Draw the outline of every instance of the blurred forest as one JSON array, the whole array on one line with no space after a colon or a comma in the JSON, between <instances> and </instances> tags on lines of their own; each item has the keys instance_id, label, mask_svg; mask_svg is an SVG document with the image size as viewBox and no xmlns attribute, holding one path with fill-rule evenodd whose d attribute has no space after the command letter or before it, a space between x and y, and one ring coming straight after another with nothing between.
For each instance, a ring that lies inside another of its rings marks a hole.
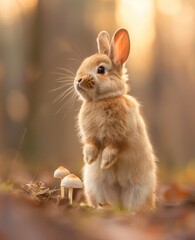
<instances>
[{"instance_id":1,"label":"blurred forest","mask_svg":"<svg viewBox=\"0 0 195 240\"><path fill-rule=\"evenodd\" d=\"M120 27L124 27L128 29L131 39L131 54L127 64L130 81L131 94L137 98L143 106L143 111L159 162L160 174L160 181L167 181L174 180L191 183L195 181L195 44L195 0L101 0L97 1L80 0L0 0L0 163L1 167L0 178L12 178L20 182L25 172L30 172L30 178L35 177L42 172L44 180L48 178L48 170L53 170L60 165L64 165L79 174L83 164L82 155L75 128L76 117L80 104L76 103L64 112L56 113L63 104L53 103L55 99L64 89L52 92L53 89L61 87L57 80L60 76L54 73L65 74L60 68L66 68L74 72L84 58L96 52L96 37L101 30L105 30L112 34Z\"/></svg>"}]
</instances>

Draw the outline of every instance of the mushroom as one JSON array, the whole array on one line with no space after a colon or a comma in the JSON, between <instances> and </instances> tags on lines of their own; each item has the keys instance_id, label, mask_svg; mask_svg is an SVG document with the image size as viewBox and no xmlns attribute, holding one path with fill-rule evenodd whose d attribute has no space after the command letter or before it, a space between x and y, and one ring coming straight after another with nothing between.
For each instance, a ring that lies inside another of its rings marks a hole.
<instances>
[{"instance_id":1,"label":"mushroom","mask_svg":"<svg viewBox=\"0 0 195 240\"><path fill-rule=\"evenodd\" d=\"M64 187L69 189L68 196L70 205L71 203L72 205L73 200L72 202L73 188L83 188L83 184L81 180L75 175L74 174L70 174L66 176L66 178L65 176L61 182L61 187Z\"/></svg>"},{"instance_id":2,"label":"mushroom","mask_svg":"<svg viewBox=\"0 0 195 240\"><path fill-rule=\"evenodd\" d=\"M54 178L60 178L62 182L62 179L66 176L70 174L69 170L62 166L59 167L59 168L55 170L54 174ZM64 194L65 196L64 191L64 187L61 186L61 198L64 198Z\"/></svg>"}]
</instances>

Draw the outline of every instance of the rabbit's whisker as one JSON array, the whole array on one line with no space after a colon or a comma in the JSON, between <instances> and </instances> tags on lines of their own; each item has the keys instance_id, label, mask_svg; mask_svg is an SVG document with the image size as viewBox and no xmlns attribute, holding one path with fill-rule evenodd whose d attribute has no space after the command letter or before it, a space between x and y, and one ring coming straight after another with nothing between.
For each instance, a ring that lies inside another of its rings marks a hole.
<instances>
[{"instance_id":1,"label":"rabbit's whisker","mask_svg":"<svg viewBox=\"0 0 195 240\"><path fill-rule=\"evenodd\" d=\"M59 90L67 87L67 86L70 87L70 86L74 87L73 84L65 84L61 85L61 86L51 90L48 92L55 92Z\"/></svg>"},{"instance_id":2,"label":"rabbit's whisker","mask_svg":"<svg viewBox=\"0 0 195 240\"><path fill-rule=\"evenodd\" d=\"M64 110L69 103L73 95L71 96L67 99L67 100L59 109L56 113L56 114L60 112L62 110ZM69 95L73 92L69 92L69 94L67 95Z\"/></svg>"},{"instance_id":3,"label":"rabbit's whisker","mask_svg":"<svg viewBox=\"0 0 195 240\"><path fill-rule=\"evenodd\" d=\"M66 91L64 91L58 96L56 98L53 103L60 101L59 102L63 101L61 100L65 98L72 93L73 89L73 87L69 87Z\"/></svg>"},{"instance_id":4,"label":"rabbit's whisker","mask_svg":"<svg viewBox=\"0 0 195 240\"><path fill-rule=\"evenodd\" d=\"M67 73L75 75L74 71L70 69L59 67L58 68L58 69L66 72Z\"/></svg>"}]
</instances>

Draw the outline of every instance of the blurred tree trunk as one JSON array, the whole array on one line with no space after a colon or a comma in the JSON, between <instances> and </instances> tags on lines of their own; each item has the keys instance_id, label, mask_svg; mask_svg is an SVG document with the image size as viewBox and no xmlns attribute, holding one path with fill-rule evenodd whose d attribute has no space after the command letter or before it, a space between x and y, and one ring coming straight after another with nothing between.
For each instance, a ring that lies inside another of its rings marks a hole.
<instances>
[{"instance_id":1,"label":"blurred tree trunk","mask_svg":"<svg viewBox=\"0 0 195 240\"><path fill-rule=\"evenodd\" d=\"M25 131L30 111L29 94L28 87L31 79L30 62L29 57L32 44L32 39L33 32L32 30L36 13L36 5L29 5L27 1L24 5L21 1L15 1L9 2L2 3L0 15L1 40L0 49L2 64L3 74L1 82L1 103L2 113L0 117L1 119L1 128L2 126L0 149L17 149L20 141Z\"/></svg>"},{"instance_id":2,"label":"blurred tree trunk","mask_svg":"<svg viewBox=\"0 0 195 240\"><path fill-rule=\"evenodd\" d=\"M189 29L194 33L185 32L186 36L184 39L184 31L192 25L193 27L193 21L186 23L184 14L186 14L184 9L180 16L174 17L164 15L156 8L156 15L155 19L156 31L156 38L154 48L154 62L153 81L151 81L150 92L152 109L154 110L152 120L155 127L155 137L157 141L157 144L160 157L168 166L179 163L183 163L192 159L195 155L195 150L190 147L195 140L195 130L194 123L192 126L190 115L193 115L194 120L194 110L192 110L192 101L195 102L195 94L194 81L190 80L191 75L189 67L190 61L193 61L195 66L195 58L192 59L192 51L195 40L194 36L195 32L194 28ZM180 25L176 19L182 19L182 23L187 26ZM187 5L191 2L190 1L183 3Z\"/></svg>"}]
</instances>

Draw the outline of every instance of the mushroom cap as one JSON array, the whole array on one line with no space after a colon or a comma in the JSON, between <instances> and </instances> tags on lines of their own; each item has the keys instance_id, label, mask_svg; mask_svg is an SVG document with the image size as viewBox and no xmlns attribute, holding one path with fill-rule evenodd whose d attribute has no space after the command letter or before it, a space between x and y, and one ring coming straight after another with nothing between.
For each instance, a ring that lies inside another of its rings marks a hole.
<instances>
[{"instance_id":1,"label":"mushroom cap","mask_svg":"<svg viewBox=\"0 0 195 240\"><path fill-rule=\"evenodd\" d=\"M54 171L54 178L61 178L61 179L70 174L69 170L62 166L59 167L59 168Z\"/></svg>"},{"instance_id":2,"label":"mushroom cap","mask_svg":"<svg viewBox=\"0 0 195 240\"><path fill-rule=\"evenodd\" d=\"M81 180L75 175L74 174L70 174L66 176L66 178L65 176L61 182L61 186L67 188L83 188L83 184Z\"/></svg>"}]
</instances>

